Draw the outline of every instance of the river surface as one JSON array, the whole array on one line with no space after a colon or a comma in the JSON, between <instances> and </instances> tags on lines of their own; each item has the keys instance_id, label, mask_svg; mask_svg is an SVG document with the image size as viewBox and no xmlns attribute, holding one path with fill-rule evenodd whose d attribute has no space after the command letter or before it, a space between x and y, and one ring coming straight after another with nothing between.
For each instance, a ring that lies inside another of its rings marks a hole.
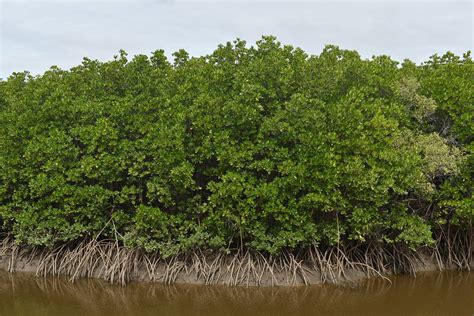
<instances>
[{"instance_id":1,"label":"river surface","mask_svg":"<svg viewBox=\"0 0 474 316\"><path fill-rule=\"evenodd\" d=\"M109 284L99 280L80 280L72 283L62 278L37 278L33 275L24 273L9 274L0 270L0 316L21 315L79 315L83 316L102 315L281 315L440 315L474 315L474 273L460 272L440 272L419 273L416 278L405 276L391 277L392 283L379 279L372 279L348 286L333 286L329 285L286 288L251 288L216 286L180 285L165 285L142 283L132 283L124 287Z\"/></svg>"}]
</instances>

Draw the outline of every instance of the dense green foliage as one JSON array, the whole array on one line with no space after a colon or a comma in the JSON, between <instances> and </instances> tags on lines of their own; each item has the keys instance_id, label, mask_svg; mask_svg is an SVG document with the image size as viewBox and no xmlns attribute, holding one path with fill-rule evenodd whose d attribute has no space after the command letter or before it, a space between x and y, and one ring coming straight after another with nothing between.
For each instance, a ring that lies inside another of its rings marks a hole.
<instances>
[{"instance_id":1,"label":"dense green foliage","mask_svg":"<svg viewBox=\"0 0 474 316\"><path fill-rule=\"evenodd\" d=\"M265 37L250 48L241 40L219 46L211 55L191 59L185 51L175 52L173 63L169 63L162 50L149 56L139 55L129 60L123 51L109 63L85 59L82 64L67 71L54 67L35 78L26 73L15 73L0 83L0 220L3 232L12 234L17 241L33 245L50 245L88 237L118 238L128 245L159 251L164 256L194 248L227 249L240 246L272 253L285 249L296 249L311 244L334 245L349 242L403 243L411 247L430 244L437 225L449 224L471 229L474 212L472 193L474 172L474 65L468 53L461 58L450 53L417 66L408 60L400 64L385 55L364 60L355 52L328 45L319 56L309 56L300 49L282 45L272 37Z\"/></svg>"}]
</instances>

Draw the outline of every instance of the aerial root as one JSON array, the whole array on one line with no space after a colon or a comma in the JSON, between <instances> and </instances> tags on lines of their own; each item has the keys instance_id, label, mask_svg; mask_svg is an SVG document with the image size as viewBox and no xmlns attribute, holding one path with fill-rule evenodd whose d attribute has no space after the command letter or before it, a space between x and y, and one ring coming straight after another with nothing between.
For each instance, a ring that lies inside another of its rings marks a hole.
<instances>
[{"instance_id":1,"label":"aerial root","mask_svg":"<svg viewBox=\"0 0 474 316\"><path fill-rule=\"evenodd\" d=\"M26 263L31 262L36 268L36 276L68 276L71 281L86 277L98 277L112 283L125 284L135 279L171 284L184 279L209 285L213 284L242 285L307 285L313 282L315 277L322 283L337 283L350 279L350 272L357 271L368 277L379 277L387 280L386 275L390 273L405 273L414 275L418 266L422 263L421 251L412 250L405 245L384 245L376 243L357 244L322 248L314 245L298 252L283 251L277 255L266 254L240 247L232 254L214 251L193 250L166 258L161 257L158 252L146 253L142 249L125 247L116 240L85 240L74 243L66 243L51 249L35 247L22 247L8 237L0 242L0 256L9 272L16 271L18 262ZM473 260L473 231L450 231L446 228L439 230L435 246L423 249L429 253L440 269L453 268L470 270Z\"/></svg>"},{"instance_id":2,"label":"aerial root","mask_svg":"<svg viewBox=\"0 0 474 316\"><path fill-rule=\"evenodd\" d=\"M463 230L459 229L453 229L449 224L447 225L438 227L435 233L436 237L436 242L430 249L432 257L437 264L439 269L441 270L449 268L453 269L461 269L470 271L474 262L474 232L472 225Z\"/></svg>"}]
</instances>

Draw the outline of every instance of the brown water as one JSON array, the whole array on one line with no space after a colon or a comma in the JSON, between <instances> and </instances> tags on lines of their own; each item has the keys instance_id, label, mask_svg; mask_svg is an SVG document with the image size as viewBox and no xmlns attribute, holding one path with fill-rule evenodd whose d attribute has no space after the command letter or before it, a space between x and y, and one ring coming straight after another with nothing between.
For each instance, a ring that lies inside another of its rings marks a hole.
<instances>
[{"instance_id":1,"label":"brown water","mask_svg":"<svg viewBox=\"0 0 474 316\"><path fill-rule=\"evenodd\" d=\"M114 286L98 280L81 280L71 284L67 279L49 278L37 278L30 274L10 274L0 271L0 315L84 315L88 316L97 315L247 315L410 315L474 315L474 273L449 272L439 273L419 273L415 279L405 276L392 277L392 283L378 279L367 280L350 287L334 286L329 285L291 288L243 288L219 286L174 285L169 286L141 283L132 283L125 287Z\"/></svg>"}]
</instances>

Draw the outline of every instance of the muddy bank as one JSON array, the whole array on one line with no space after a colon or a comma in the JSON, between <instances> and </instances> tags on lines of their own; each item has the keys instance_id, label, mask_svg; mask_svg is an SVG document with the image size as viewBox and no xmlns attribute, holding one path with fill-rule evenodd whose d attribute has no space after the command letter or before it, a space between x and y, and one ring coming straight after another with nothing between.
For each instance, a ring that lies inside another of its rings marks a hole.
<instances>
[{"instance_id":1,"label":"muddy bank","mask_svg":"<svg viewBox=\"0 0 474 316\"><path fill-rule=\"evenodd\" d=\"M131 281L155 282L167 284L177 283L200 284L219 284L237 286L291 286L330 283L336 284L355 281L369 277L376 277L384 279L390 274L409 274L414 275L418 272L458 268L469 270L474 266L472 260L466 265L457 267L448 264L434 252L420 251L392 248L331 248L323 251L314 246L298 254L286 252L276 256L268 256L257 252L240 251L230 254L211 252L195 251L165 259L156 254L148 254L139 249L126 248L113 241L84 241L77 244L66 244L55 249L42 249L27 247L21 247L8 240L3 240L0 250L0 269L12 272L31 272L38 276L67 276L72 280L83 278L100 278L112 283L126 284Z\"/></svg>"}]
</instances>

